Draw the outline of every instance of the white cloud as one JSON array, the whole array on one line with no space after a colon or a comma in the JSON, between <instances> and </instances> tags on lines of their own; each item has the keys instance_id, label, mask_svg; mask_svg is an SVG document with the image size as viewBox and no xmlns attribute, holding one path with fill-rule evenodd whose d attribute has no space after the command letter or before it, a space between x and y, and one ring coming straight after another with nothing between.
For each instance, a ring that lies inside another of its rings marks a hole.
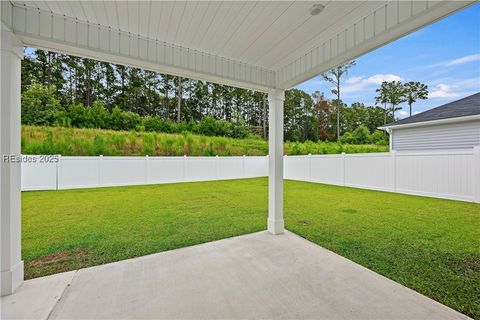
<instances>
[{"instance_id":1,"label":"white cloud","mask_svg":"<svg viewBox=\"0 0 480 320\"><path fill-rule=\"evenodd\" d=\"M387 81L401 81L402 79L400 76L392 74L376 74L369 77L364 77L360 76L347 78L344 83L341 89L342 93L350 94L360 92L365 90L370 87L374 86L379 86L382 82Z\"/></svg>"},{"instance_id":2,"label":"white cloud","mask_svg":"<svg viewBox=\"0 0 480 320\"><path fill-rule=\"evenodd\" d=\"M439 70L443 70L439 67L452 67L468 63L480 61L480 54L470 54L472 55L468 55L454 59L450 60L446 60L424 66L424 68L436 68ZM420 68L422 68L421 65Z\"/></svg>"},{"instance_id":3,"label":"white cloud","mask_svg":"<svg viewBox=\"0 0 480 320\"><path fill-rule=\"evenodd\" d=\"M351 77L347 79L346 79L345 83L350 84L354 84L359 82L364 78L360 76L356 76L358 77Z\"/></svg>"},{"instance_id":4,"label":"white cloud","mask_svg":"<svg viewBox=\"0 0 480 320\"><path fill-rule=\"evenodd\" d=\"M456 97L459 95L453 90L455 90L455 86L442 83L441 83L437 85L436 85L432 91L430 91L428 97L431 98L451 98Z\"/></svg>"},{"instance_id":5,"label":"white cloud","mask_svg":"<svg viewBox=\"0 0 480 320\"><path fill-rule=\"evenodd\" d=\"M376 74L366 79L365 81L370 84L375 84L380 85L385 81L389 82L394 81L400 81L403 79L402 78L396 75L392 74Z\"/></svg>"},{"instance_id":6,"label":"white cloud","mask_svg":"<svg viewBox=\"0 0 480 320\"><path fill-rule=\"evenodd\" d=\"M400 110L395 114L400 118L404 118L408 116L409 114L410 113L404 110Z\"/></svg>"},{"instance_id":7,"label":"white cloud","mask_svg":"<svg viewBox=\"0 0 480 320\"><path fill-rule=\"evenodd\" d=\"M402 119L410 116L409 113L409 111L405 110L400 110L396 112L396 116L398 116L398 118ZM414 111L413 110L412 115L415 115L421 112L418 111Z\"/></svg>"},{"instance_id":8,"label":"white cloud","mask_svg":"<svg viewBox=\"0 0 480 320\"><path fill-rule=\"evenodd\" d=\"M480 54L472 54L474 55L470 55L459 58L449 61L445 63L445 66L452 66L464 64L477 61L480 61Z\"/></svg>"}]
</instances>

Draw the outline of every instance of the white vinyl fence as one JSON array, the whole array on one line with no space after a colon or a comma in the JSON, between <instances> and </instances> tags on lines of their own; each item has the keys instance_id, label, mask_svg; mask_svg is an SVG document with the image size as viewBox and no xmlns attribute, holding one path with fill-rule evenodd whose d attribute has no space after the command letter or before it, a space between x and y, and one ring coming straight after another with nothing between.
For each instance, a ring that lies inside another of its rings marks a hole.
<instances>
[{"instance_id":1,"label":"white vinyl fence","mask_svg":"<svg viewBox=\"0 0 480 320\"><path fill-rule=\"evenodd\" d=\"M22 190L26 191L35 190L51 190L136 185L197 181L245 178L267 176L268 164L268 157L264 156L256 157L167 157L107 157L100 156L90 157L58 157L58 162L44 162L42 156L28 156L31 161L22 163Z\"/></svg>"},{"instance_id":2,"label":"white vinyl fence","mask_svg":"<svg viewBox=\"0 0 480 320\"><path fill-rule=\"evenodd\" d=\"M435 197L467 201L480 202L480 147L467 150L430 151L426 152L402 152L355 154L287 156L284 162L284 175L286 179L306 181L353 187Z\"/></svg>"},{"instance_id":3,"label":"white vinyl fence","mask_svg":"<svg viewBox=\"0 0 480 320\"><path fill-rule=\"evenodd\" d=\"M468 201L480 202L480 147L467 150L455 150L441 151L322 155L292 156L284 156L284 177L288 179L394 192ZM259 177L268 176L268 157L101 157L59 157L59 161L55 163L48 162L22 163L22 190L52 190L150 184ZM29 156L39 159L40 156Z\"/></svg>"}]
</instances>

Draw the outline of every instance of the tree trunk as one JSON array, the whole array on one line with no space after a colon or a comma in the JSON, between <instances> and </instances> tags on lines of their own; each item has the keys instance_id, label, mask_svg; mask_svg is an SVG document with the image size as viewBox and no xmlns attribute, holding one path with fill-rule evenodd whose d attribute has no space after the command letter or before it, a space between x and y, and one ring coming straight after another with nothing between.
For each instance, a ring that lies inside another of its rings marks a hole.
<instances>
[{"instance_id":1,"label":"tree trunk","mask_svg":"<svg viewBox=\"0 0 480 320\"><path fill-rule=\"evenodd\" d=\"M337 141L339 140L340 136L340 78L338 78L337 85Z\"/></svg>"},{"instance_id":2,"label":"tree trunk","mask_svg":"<svg viewBox=\"0 0 480 320\"><path fill-rule=\"evenodd\" d=\"M169 117L169 103L168 98L169 100L168 94L169 96L168 87L168 76L165 75L164 82L164 113L165 119L168 119Z\"/></svg>"},{"instance_id":3,"label":"tree trunk","mask_svg":"<svg viewBox=\"0 0 480 320\"><path fill-rule=\"evenodd\" d=\"M47 61L48 59L48 74L47 78L48 86L49 88L52 84L51 76L52 74L52 53L50 52L48 52Z\"/></svg>"},{"instance_id":4,"label":"tree trunk","mask_svg":"<svg viewBox=\"0 0 480 320\"><path fill-rule=\"evenodd\" d=\"M384 125L386 125L387 119L387 105L385 102L384 107Z\"/></svg>"},{"instance_id":5,"label":"tree trunk","mask_svg":"<svg viewBox=\"0 0 480 320\"><path fill-rule=\"evenodd\" d=\"M181 112L182 94L182 81L180 77L178 77L177 80L177 122L179 123L181 120Z\"/></svg>"}]
</instances>

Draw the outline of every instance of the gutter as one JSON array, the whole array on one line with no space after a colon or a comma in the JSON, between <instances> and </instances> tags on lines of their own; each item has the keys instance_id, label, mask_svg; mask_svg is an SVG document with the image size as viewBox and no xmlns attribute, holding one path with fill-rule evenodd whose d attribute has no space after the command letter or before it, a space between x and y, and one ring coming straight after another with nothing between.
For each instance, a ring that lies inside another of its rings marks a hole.
<instances>
[{"instance_id":1,"label":"gutter","mask_svg":"<svg viewBox=\"0 0 480 320\"><path fill-rule=\"evenodd\" d=\"M403 128L426 126L441 124L453 123L458 122L462 122L474 120L480 120L480 114L475 115L450 118L435 120L423 121L411 123L402 124L394 125L396 124L378 127L378 129L387 131L388 132L392 130L392 129Z\"/></svg>"}]
</instances>

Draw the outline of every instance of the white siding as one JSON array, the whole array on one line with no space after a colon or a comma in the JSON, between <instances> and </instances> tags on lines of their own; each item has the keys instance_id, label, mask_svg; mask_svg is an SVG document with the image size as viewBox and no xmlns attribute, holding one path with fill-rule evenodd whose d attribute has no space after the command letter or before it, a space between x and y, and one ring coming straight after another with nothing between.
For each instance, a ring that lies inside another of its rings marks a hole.
<instances>
[{"instance_id":1,"label":"white siding","mask_svg":"<svg viewBox=\"0 0 480 320\"><path fill-rule=\"evenodd\" d=\"M480 144L480 119L474 121L451 123L419 127L394 129L393 134L392 149L398 151L427 150L462 149L472 148Z\"/></svg>"}]
</instances>

